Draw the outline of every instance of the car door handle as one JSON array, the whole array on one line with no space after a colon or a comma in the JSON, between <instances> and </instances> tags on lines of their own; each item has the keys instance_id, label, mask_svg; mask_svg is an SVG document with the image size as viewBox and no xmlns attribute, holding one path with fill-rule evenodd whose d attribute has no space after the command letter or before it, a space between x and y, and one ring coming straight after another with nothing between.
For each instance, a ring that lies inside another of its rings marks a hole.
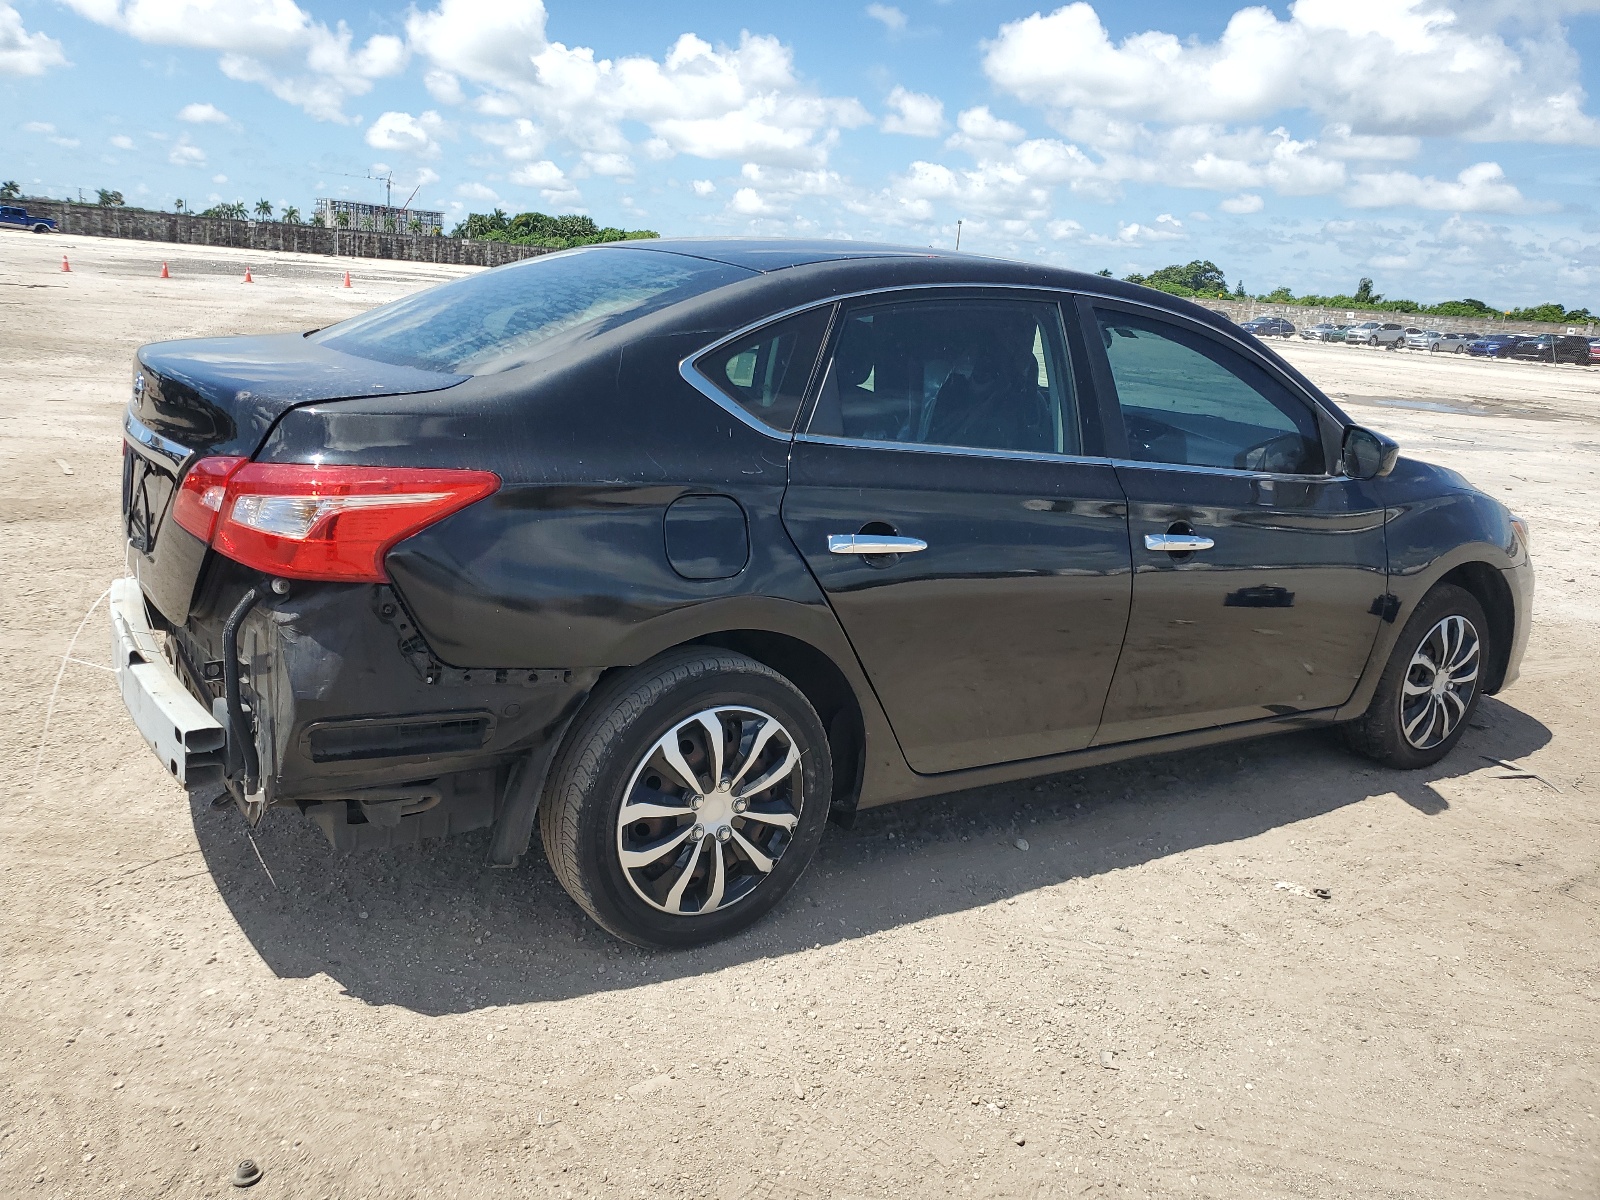
<instances>
[{"instance_id":1,"label":"car door handle","mask_svg":"<svg viewBox=\"0 0 1600 1200\"><path fill-rule=\"evenodd\" d=\"M1144 543L1147 550L1171 553L1189 553L1213 548L1215 543L1211 538L1192 534L1164 533L1166 534L1144 534Z\"/></svg>"},{"instance_id":2,"label":"car door handle","mask_svg":"<svg viewBox=\"0 0 1600 1200\"><path fill-rule=\"evenodd\" d=\"M828 536L828 551L837 555L868 555L913 553L927 549L929 545L924 541L915 538L874 534L833 534Z\"/></svg>"}]
</instances>

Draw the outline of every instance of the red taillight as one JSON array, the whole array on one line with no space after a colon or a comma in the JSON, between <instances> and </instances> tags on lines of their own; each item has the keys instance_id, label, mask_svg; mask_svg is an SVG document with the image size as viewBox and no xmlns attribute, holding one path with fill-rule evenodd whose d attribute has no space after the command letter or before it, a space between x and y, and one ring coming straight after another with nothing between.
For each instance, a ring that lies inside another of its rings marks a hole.
<instances>
[{"instance_id":1,"label":"red taillight","mask_svg":"<svg viewBox=\"0 0 1600 1200\"><path fill-rule=\"evenodd\" d=\"M200 536L200 513L212 515L208 541L221 553L245 565L279 577L350 582L387 582L382 557L398 542L498 489L499 476L484 471L256 463L215 457L195 464L179 493L191 492L192 525L175 511L181 525ZM210 471L190 488L190 480L207 467Z\"/></svg>"},{"instance_id":2,"label":"red taillight","mask_svg":"<svg viewBox=\"0 0 1600 1200\"><path fill-rule=\"evenodd\" d=\"M248 460L237 457L213 457L200 460L187 473L174 499L172 515L179 525L199 539L208 543L212 540L225 499L227 484L231 475Z\"/></svg>"}]
</instances>

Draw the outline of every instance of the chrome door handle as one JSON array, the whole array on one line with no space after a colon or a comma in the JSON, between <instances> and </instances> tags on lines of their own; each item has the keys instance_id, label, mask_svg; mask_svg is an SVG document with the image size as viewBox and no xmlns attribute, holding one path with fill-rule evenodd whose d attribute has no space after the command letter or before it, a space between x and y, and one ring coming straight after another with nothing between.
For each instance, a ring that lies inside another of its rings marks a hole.
<instances>
[{"instance_id":1,"label":"chrome door handle","mask_svg":"<svg viewBox=\"0 0 1600 1200\"><path fill-rule=\"evenodd\" d=\"M1171 553L1185 553L1211 549L1215 543L1211 538L1190 534L1168 534L1144 534L1144 544L1147 550Z\"/></svg>"},{"instance_id":2,"label":"chrome door handle","mask_svg":"<svg viewBox=\"0 0 1600 1200\"><path fill-rule=\"evenodd\" d=\"M828 536L828 551L837 555L868 555L913 553L927 549L929 544L917 538L871 534L833 534Z\"/></svg>"}]
</instances>

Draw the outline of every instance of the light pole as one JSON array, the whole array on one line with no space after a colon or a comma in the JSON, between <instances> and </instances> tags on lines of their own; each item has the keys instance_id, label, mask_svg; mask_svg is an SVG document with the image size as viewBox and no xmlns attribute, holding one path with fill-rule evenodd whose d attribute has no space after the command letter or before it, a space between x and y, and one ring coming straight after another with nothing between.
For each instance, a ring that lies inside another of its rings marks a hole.
<instances>
[{"instance_id":1,"label":"light pole","mask_svg":"<svg viewBox=\"0 0 1600 1200\"><path fill-rule=\"evenodd\" d=\"M961 237L962 225L963 223L961 219L958 219L957 226L957 233L955 245L955 249L959 251Z\"/></svg>"}]
</instances>

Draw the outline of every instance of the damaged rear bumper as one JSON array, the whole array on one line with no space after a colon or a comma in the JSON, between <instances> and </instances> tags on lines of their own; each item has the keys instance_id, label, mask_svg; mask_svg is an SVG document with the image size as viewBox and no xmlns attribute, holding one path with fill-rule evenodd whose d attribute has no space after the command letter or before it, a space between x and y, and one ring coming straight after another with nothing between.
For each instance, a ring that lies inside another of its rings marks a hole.
<instances>
[{"instance_id":1,"label":"damaged rear bumper","mask_svg":"<svg viewBox=\"0 0 1600 1200\"><path fill-rule=\"evenodd\" d=\"M224 786L226 733L222 724L190 693L164 654L151 626L144 596L136 579L122 578L113 583L109 595L113 661L122 697L140 733L172 775L192 793L218 794Z\"/></svg>"}]
</instances>

